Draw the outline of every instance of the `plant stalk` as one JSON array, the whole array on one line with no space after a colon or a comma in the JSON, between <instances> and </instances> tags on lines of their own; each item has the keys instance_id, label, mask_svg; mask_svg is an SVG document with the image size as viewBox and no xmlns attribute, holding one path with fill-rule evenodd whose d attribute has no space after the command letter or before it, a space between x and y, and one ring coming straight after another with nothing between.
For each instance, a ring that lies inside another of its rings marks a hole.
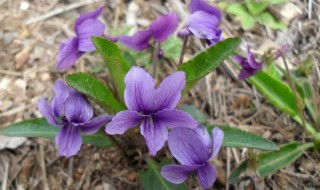
<instances>
[{"instance_id":1,"label":"plant stalk","mask_svg":"<svg viewBox=\"0 0 320 190\"><path fill-rule=\"evenodd\" d=\"M178 64L178 68L181 64L182 66L183 61L186 48L188 41L188 36L185 36L184 39L182 49L180 55L179 61Z\"/></svg>"},{"instance_id":2,"label":"plant stalk","mask_svg":"<svg viewBox=\"0 0 320 190\"><path fill-rule=\"evenodd\" d=\"M155 80L157 72L158 58L158 54L160 46L160 43L157 41L154 42L153 54L152 58L153 66L153 77Z\"/></svg>"},{"instance_id":3,"label":"plant stalk","mask_svg":"<svg viewBox=\"0 0 320 190\"><path fill-rule=\"evenodd\" d=\"M310 134L315 135L316 135L316 131L310 126L307 126L305 118L303 114L303 108L301 103L298 98L298 94L294 84L293 80L291 76L287 62L282 51L280 49L280 54L285 66L286 71L289 83L290 86L294 94L295 102L297 103L299 114L300 114L301 122L303 126Z\"/></svg>"}]
</instances>

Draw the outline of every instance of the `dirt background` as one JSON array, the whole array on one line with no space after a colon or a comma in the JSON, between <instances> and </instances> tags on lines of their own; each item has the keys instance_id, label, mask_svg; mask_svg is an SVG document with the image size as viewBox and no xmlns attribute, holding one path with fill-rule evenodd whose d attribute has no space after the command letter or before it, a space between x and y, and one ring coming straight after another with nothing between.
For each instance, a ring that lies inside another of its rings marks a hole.
<instances>
[{"instance_id":1,"label":"dirt background","mask_svg":"<svg viewBox=\"0 0 320 190\"><path fill-rule=\"evenodd\" d=\"M37 102L40 97L52 98L51 86L56 79L63 78L66 74L82 71L87 71L101 63L100 57L89 54L84 55L74 67L65 71L59 71L55 70L57 48L60 42L73 34L73 24L79 12L83 12L95 9L105 2L106 6L101 20L110 28L115 28L127 24L136 29L146 27L159 15L172 11L177 13L181 21L185 21L189 13L187 7L188 2L182 1L148 1L138 0L116 1L88 0L84 1L62 0L33 0L28 1L14 0L0 0L0 129L13 123L27 119L41 117L37 109ZM89 145L84 145L78 155L70 159L58 157L54 142L49 140L33 138L27 139L7 139L0 135L0 143L7 142L0 150L0 182L4 188L3 183L7 184L7 189L91 189L98 190L121 189L142 189L139 179L139 172L146 168L145 159L146 153L137 153L130 157L125 157L117 147L105 148L99 148ZM203 80L182 99L182 103L194 105L207 115L207 124L228 124L260 135L280 145L294 140L301 141L310 141L310 136L304 132L303 128L293 121L285 114L274 108L246 82L237 80L235 71L226 63ZM238 23L232 16L225 14L221 24L225 37L240 36L244 42L249 42L254 53L261 55L269 48L276 48L283 44L288 43L290 47L286 55L291 65L297 65L310 56L317 65L320 58L320 9L319 0L313 0L312 11L308 10L308 1L292 0L284 5L270 7L270 11L287 24L289 30L281 31L273 31L258 25L250 31L243 31ZM231 189L320 189L320 154L310 150L293 164L263 179L254 181L247 179L236 185L227 185ZM227 149L223 148L215 162L219 177L213 189L226 189L226 178L237 165L248 156L248 149ZM186 58L192 57L195 51L203 48L200 42L193 38L189 43ZM187 182L192 189L199 189L198 185L192 179ZM161 66L163 71L172 72L174 66ZM101 79L107 78L106 73L100 72L96 73ZM239 50L245 50L247 44L243 43ZM102 111L96 108L96 114ZM159 154L168 154L167 150ZM259 109L252 109L252 105ZM213 5L217 2L210 1ZM17 144L22 144L16 149ZM8 146L11 142L13 147Z\"/></svg>"}]
</instances>

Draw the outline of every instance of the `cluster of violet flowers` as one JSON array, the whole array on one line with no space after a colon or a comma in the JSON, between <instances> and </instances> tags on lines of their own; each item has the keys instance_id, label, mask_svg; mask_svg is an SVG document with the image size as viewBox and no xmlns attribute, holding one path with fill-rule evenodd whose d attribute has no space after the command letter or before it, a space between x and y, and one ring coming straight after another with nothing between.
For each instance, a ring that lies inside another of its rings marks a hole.
<instances>
[{"instance_id":1,"label":"cluster of violet flowers","mask_svg":"<svg viewBox=\"0 0 320 190\"><path fill-rule=\"evenodd\" d=\"M55 140L60 156L70 157L77 154L81 147L82 143L81 133L86 134L92 134L98 131L105 124L105 132L110 135L122 134L132 127L140 126L140 131L145 140L150 155L154 156L167 142L171 153L181 165L169 165L162 168L161 174L164 178L173 183L183 183L192 172L197 174L201 187L206 189L212 186L217 176L214 166L210 164L210 160L218 153L223 141L223 131L216 127L212 131L212 140L206 128L202 126L187 113L176 108L186 81L184 72L180 71L175 72L168 76L156 87L155 82L151 75L141 67L133 66L126 75L124 80L125 84L124 99L127 110L120 112L113 116L103 115L93 118L93 110L86 97L72 88L68 88L65 82L57 79L53 87L55 95L50 103L42 98L38 104L39 110L49 123L60 128ZM155 19L148 29L139 31L132 36L123 35L113 36L104 33L106 27L98 18L102 13L104 5L95 10L81 15L76 19L74 29L76 36L70 38L60 44L57 60L57 69L66 69L74 65L79 58L86 52L96 51L90 36L100 36L112 41L121 43L134 50L141 51L152 47L152 42L162 43L175 31L178 25L178 19L175 13L166 14ZM222 12L202 0L192 0L189 7L191 14L187 20L186 26L177 35L183 38L192 35L204 40L210 47L222 40L222 31L219 27ZM252 75L262 68L262 64L256 62L248 47L248 58L234 55L234 61L241 65L243 69L240 73L240 78L244 79ZM160 47L159 55L163 54Z\"/></svg>"}]
</instances>

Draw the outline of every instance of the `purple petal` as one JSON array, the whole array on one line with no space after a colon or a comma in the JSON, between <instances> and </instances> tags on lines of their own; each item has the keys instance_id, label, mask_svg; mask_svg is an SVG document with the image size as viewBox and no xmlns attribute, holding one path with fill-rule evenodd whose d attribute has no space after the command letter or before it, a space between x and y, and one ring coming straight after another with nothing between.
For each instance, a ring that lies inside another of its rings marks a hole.
<instances>
[{"instance_id":1,"label":"purple petal","mask_svg":"<svg viewBox=\"0 0 320 190\"><path fill-rule=\"evenodd\" d=\"M106 133L111 135L116 134L122 134L127 130L139 124L140 122L144 117L144 116L135 111L122 111L118 113L114 117L109 124L106 125L105 131Z\"/></svg>"},{"instance_id":2,"label":"purple petal","mask_svg":"<svg viewBox=\"0 0 320 190\"><path fill-rule=\"evenodd\" d=\"M181 29L178 33L178 37L182 38L188 36L192 34L191 32L188 28L185 28Z\"/></svg>"},{"instance_id":3,"label":"purple petal","mask_svg":"<svg viewBox=\"0 0 320 190\"><path fill-rule=\"evenodd\" d=\"M233 55L232 58L233 62L238 63L236 64L242 65L242 63L246 61L246 58L241 56L237 54L235 55Z\"/></svg>"},{"instance_id":4,"label":"purple petal","mask_svg":"<svg viewBox=\"0 0 320 190\"><path fill-rule=\"evenodd\" d=\"M178 18L176 14L174 13L169 13L169 14L162 16L158 17L152 24L151 23L150 30L153 31L153 37L155 41L163 42L175 31L178 26Z\"/></svg>"},{"instance_id":5,"label":"purple petal","mask_svg":"<svg viewBox=\"0 0 320 190\"><path fill-rule=\"evenodd\" d=\"M123 44L129 48L133 49L134 50L141 51L150 47L149 41L153 33L151 30L146 30L144 31L138 31L134 36L130 36L120 35L118 38L119 41L123 43Z\"/></svg>"},{"instance_id":6,"label":"purple petal","mask_svg":"<svg viewBox=\"0 0 320 190\"><path fill-rule=\"evenodd\" d=\"M64 104L69 95L68 92L67 86L64 81L60 80L56 80L56 81L53 87L53 91L55 92L55 96L52 101L51 104L52 104L53 112L56 117L60 117L61 118L63 114Z\"/></svg>"},{"instance_id":7,"label":"purple petal","mask_svg":"<svg viewBox=\"0 0 320 190\"><path fill-rule=\"evenodd\" d=\"M207 128L201 125L198 126L198 127L194 129L194 132L200 137L202 141L208 148L209 149L210 149L212 145L210 136L208 132Z\"/></svg>"},{"instance_id":8,"label":"purple petal","mask_svg":"<svg viewBox=\"0 0 320 190\"><path fill-rule=\"evenodd\" d=\"M93 11L82 14L76 19L75 24L75 32L77 27L78 26L83 22L89 19L97 19L101 14L105 6L106 5L103 5L97 9Z\"/></svg>"},{"instance_id":9,"label":"purple petal","mask_svg":"<svg viewBox=\"0 0 320 190\"><path fill-rule=\"evenodd\" d=\"M59 51L57 57L58 64L56 68L59 69L65 69L70 67L74 65L79 58L81 57L84 52L82 52L78 51L78 42L76 37L72 37L74 38L70 38L65 42L61 42L60 44Z\"/></svg>"},{"instance_id":10,"label":"purple petal","mask_svg":"<svg viewBox=\"0 0 320 190\"><path fill-rule=\"evenodd\" d=\"M189 8L190 12L193 13L197 11L204 11L214 15L220 20L221 18L221 14L220 10L219 10L216 8L210 5L203 0L191 0L191 2Z\"/></svg>"},{"instance_id":11,"label":"purple petal","mask_svg":"<svg viewBox=\"0 0 320 190\"><path fill-rule=\"evenodd\" d=\"M220 29L216 29L215 32L216 37L212 39L209 39L208 38L207 43L210 47L223 40L224 39L222 35L222 30Z\"/></svg>"},{"instance_id":12,"label":"purple petal","mask_svg":"<svg viewBox=\"0 0 320 190\"><path fill-rule=\"evenodd\" d=\"M164 79L156 90L155 101L155 110L161 110L166 108L170 109L174 109L177 105L181 97L181 92L185 86L185 73L181 71L179 71L172 74Z\"/></svg>"},{"instance_id":13,"label":"purple petal","mask_svg":"<svg viewBox=\"0 0 320 190\"><path fill-rule=\"evenodd\" d=\"M183 111L175 109L165 109L161 111L160 111L155 114L153 114L153 117L156 118L157 121L161 121L162 125L167 126L165 127L173 129L171 128L181 127L193 129L197 127L198 127L199 124L193 119L191 115Z\"/></svg>"},{"instance_id":14,"label":"purple petal","mask_svg":"<svg viewBox=\"0 0 320 190\"><path fill-rule=\"evenodd\" d=\"M88 135L96 133L100 128L102 126L107 122L110 121L114 117L112 116L100 116L93 119L86 123L77 126L81 129L81 132Z\"/></svg>"},{"instance_id":15,"label":"purple petal","mask_svg":"<svg viewBox=\"0 0 320 190\"><path fill-rule=\"evenodd\" d=\"M149 73L148 73L143 69L139 67L131 67L131 68L125 77L125 84L124 99L128 110L131 110L139 112L142 111L149 112L154 110L154 106L155 88L155 84L153 79Z\"/></svg>"},{"instance_id":16,"label":"purple petal","mask_svg":"<svg viewBox=\"0 0 320 190\"><path fill-rule=\"evenodd\" d=\"M90 52L95 50L96 49L91 40L91 37L94 36L102 36L104 32L105 28L105 25L98 20L96 19L88 19L82 22L81 23L81 24L76 26L75 29L78 39L78 50L84 52Z\"/></svg>"},{"instance_id":17,"label":"purple petal","mask_svg":"<svg viewBox=\"0 0 320 190\"><path fill-rule=\"evenodd\" d=\"M281 52L284 53L288 51L289 45L290 44L286 44L280 47L282 48L280 50L276 50L274 54L274 59L278 59L281 55Z\"/></svg>"},{"instance_id":18,"label":"purple petal","mask_svg":"<svg viewBox=\"0 0 320 190\"><path fill-rule=\"evenodd\" d=\"M82 144L82 140L79 129L76 127L69 125L62 127L58 133L57 134L55 138L56 143L58 147L58 151L60 156L70 157L77 154L77 153L80 149Z\"/></svg>"},{"instance_id":19,"label":"purple petal","mask_svg":"<svg viewBox=\"0 0 320 190\"><path fill-rule=\"evenodd\" d=\"M140 130L141 128L141 133L144 137L149 150L149 154L154 156L164 145L168 137L168 128L167 130L166 126L162 125L160 120L155 120L151 117L146 117L141 124Z\"/></svg>"},{"instance_id":20,"label":"purple petal","mask_svg":"<svg viewBox=\"0 0 320 190\"><path fill-rule=\"evenodd\" d=\"M162 167L161 172L162 177L172 183L179 184L185 181L190 173L197 170L197 169L201 167L201 165L176 165L170 164L172 165L169 165Z\"/></svg>"},{"instance_id":21,"label":"purple petal","mask_svg":"<svg viewBox=\"0 0 320 190\"><path fill-rule=\"evenodd\" d=\"M199 180L200 184L203 189L207 189L211 188L216 180L217 176L215 168L209 163L206 164L206 165L202 167L197 170L197 176Z\"/></svg>"},{"instance_id":22,"label":"purple petal","mask_svg":"<svg viewBox=\"0 0 320 190\"><path fill-rule=\"evenodd\" d=\"M250 51L249 44L247 47L247 62L252 69L256 70L260 70L262 67L262 63L260 63L256 61L254 56Z\"/></svg>"},{"instance_id":23,"label":"purple petal","mask_svg":"<svg viewBox=\"0 0 320 190\"><path fill-rule=\"evenodd\" d=\"M239 79L243 80L248 78L252 76L257 73L258 70L248 70L242 69L239 74L238 77Z\"/></svg>"},{"instance_id":24,"label":"purple petal","mask_svg":"<svg viewBox=\"0 0 320 190\"><path fill-rule=\"evenodd\" d=\"M224 133L220 128L216 127L212 130L212 139L213 137L212 144L212 151L210 157L211 160L218 152L219 151L222 144L223 143Z\"/></svg>"},{"instance_id":25,"label":"purple petal","mask_svg":"<svg viewBox=\"0 0 320 190\"><path fill-rule=\"evenodd\" d=\"M181 164L186 165L200 164L200 165L206 162L209 156L209 151L208 147L204 144L202 140L196 133L191 130L184 128L175 128L170 132L168 140L168 145L171 153Z\"/></svg>"},{"instance_id":26,"label":"purple petal","mask_svg":"<svg viewBox=\"0 0 320 190\"><path fill-rule=\"evenodd\" d=\"M55 117L51 106L44 98L41 98L38 103L38 107L39 111L46 119L51 125L57 126L61 126L63 124L59 122L58 122Z\"/></svg>"},{"instance_id":27,"label":"purple petal","mask_svg":"<svg viewBox=\"0 0 320 190\"><path fill-rule=\"evenodd\" d=\"M89 102L83 95L76 91L72 89L70 89L69 92L69 96L66 101L65 104L65 115L68 120L70 123L79 124L88 122L92 117L93 115L93 110Z\"/></svg>"},{"instance_id":28,"label":"purple petal","mask_svg":"<svg viewBox=\"0 0 320 190\"><path fill-rule=\"evenodd\" d=\"M187 24L190 31L197 37L201 39L214 39L218 38L220 39L221 34L221 30L218 29L219 20L216 16L206 12L202 11L198 11L189 16L189 17L187 21Z\"/></svg>"},{"instance_id":29,"label":"purple petal","mask_svg":"<svg viewBox=\"0 0 320 190\"><path fill-rule=\"evenodd\" d=\"M118 42L119 38L118 36L113 36L108 34L104 34L104 37L109 40L115 43L116 42Z\"/></svg>"}]
</instances>

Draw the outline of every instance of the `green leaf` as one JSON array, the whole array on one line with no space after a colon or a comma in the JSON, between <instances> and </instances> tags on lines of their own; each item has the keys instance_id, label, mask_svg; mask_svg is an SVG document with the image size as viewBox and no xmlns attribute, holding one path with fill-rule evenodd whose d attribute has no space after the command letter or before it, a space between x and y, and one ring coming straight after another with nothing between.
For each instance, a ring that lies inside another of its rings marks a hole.
<instances>
[{"instance_id":1,"label":"green leaf","mask_svg":"<svg viewBox=\"0 0 320 190\"><path fill-rule=\"evenodd\" d=\"M234 50L238 47L241 41L239 38L230 38L220 42L194 57L194 58L183 64L177 69L186 73L186 87L183 92L185 92L189 89L194 85L195 85L197 81L204 77L208 74L214 71L220 64L220 63L230 55L233 54Z\"/></svg>"},{"instance_id":2,"label":"green leaf","mask_svg":"<svg viewBox=\"0 0 320 190\"><path fill-rule=\"evenodd\" d=\"M282 30L286 29L286 25L282 23L281 22L276 20L272 14L268 12L265 12L260 15L259 14L258 21L258 22L262 24L262 25L266 25L268 27L272 29L277 30L277 29Z\"/></svg>"},{"instance_id":3,"label":"green leaf","mask_svg":"<svg viewBox=\"0 0 320 190\"><path fill-rule=\"evenodd\" d=\"M247 79L261 94L265 96L265 97L271 104L279 109L284 112L288 113L289 115L293 117L297 115L298 113L298 109L297 104L295 101L294 94L290 87L288 85L281 81L267 74L262 71L260 71L255 75ZM299 96L299 101L301 101L301 99Z\"/></svg>"},{"instance_id":4,"label":"green leaf","mask_svg":"<svg viewBox=\"0 0 320 190\"><path fill-rule=\"evenodd\" d=\"M240 181L239 177L242 173L246 171L248 167L248 160L243 161L236 169L234 169L228 179L228 182L231 184L238 183L236 182Z\"/></svg>"},{"instance_id":5,"label":"green leaf","mask_svg":"<svg viewBox=\"0 0 320 190\"><path fill-rule=\"evenodd\" d=\"M265 0L261 1L253 0L245 0L247 7L249 11L252 15L258 15L268 8L268 7L270 3L271 2L269 2Z\"/></svg>"},{"instance_id":6,"label":"green leaf","mask_svg":"<svg viewBox=\"0 0 320 190\"><path fill-rule=\"evenodd\" d=\"M232 3L231 5L227 6L226 11L228 13L236 16L236 20L240 21L241 25L241 27L245 30L247 30L252 29L256 22L256 18L251 15L250 14L247 10L243 4L239 3Z\"/></svg>"},{"instance_id":7,"label":"green leaf","mask_svg":"<svg viewBox=\"0 0 320 190\"><path fill-rule=\"evenodd\" d=\"M182 40L174 36L170 36L161 46L162 51L163 50L165 58L166 57L168 57L174 60L178 59L180 55L182 46Z\"/></svg>"},{"instance_id":8,"label":"green leaf","mask_svg":"<svg viewBox=\"0 0 320 190\"><path fill-rule=\"evenodd\" d=\"M2 134L6 136L32 137L38 137L51 139L53 140L60 128L61 127L54 126L50 124L43 118L37 118L39 119L34 119L22 121L23 122L16 123L5 128L1 131ZM90 135L82 135L83 143L86 144L90 144L95 145L100 147L104 147L111 146L113 143L111 139L103 132L97 132L96 134Z\"/></svg>"},{"instance_id":9,"label":"green leaf","mask_svg":"<svg viewBox=\"0 0 320 190\"><path fill-rule=\"evenodd\" d=\"M151 159L148 159L148 169L140 174L140 179L144 190L156 190L154 189L160 190L186 190L188 189L185 183L181 184L173 184L167 181L162 177L160 172L162 166L170 164L169 160L163 159L160 164Z\"/></svg>"},{"instance_id":10,"label":"green leaf","mask_svg":"<svg viewBox=\"0 0 320 190\"><path fill-rule=\"evenodd\" d=\"M257 149L266 150L279 150L279 148L276 144L271 141L269 141L260 136L253 134L247 132L233 127L225 126L218 126L224 133L223 145L221 146L228 147L235 147L240 148L244 147ZM208 126L209 131L211 131L214 127L215 126Z\"/></svg>"},{"instance_id":11,"label":"green leaf","mask_svg":"<svg viewBox=\"0 0 320 190\"><path fill-rule=\"evenodd\" d=\"M78 73L74 74L71 74L67 75L65 80L69 85L90 98L91 98L109 113L114 114L120 111L125 110L125 106L116 99L110 89L104 84L103 83L92 76L86 73Z\"/></svg>"},{"instance_id":12,"label":"green leaf","mask_svg":"<svg viewBox=\"0 0 320 190\"><path fill-rule=\"evenodd\" d=\"M112 78L116 88L118 96L120 97L121 101L123 101L123 96L125 87L124 83L124 79L125 75L129 70L130 69L129 65L125 62L125 60L122 56L121 52L115 43L112 42L104 38L100 37L92 37L92 40L97 50L97 51L102 57L109 70L109 72Z\"/></svg>"},{"instance_id":13,"label":"green leaf","mask_svg":"<svg viewBox=\"0 0 320 190\"><path fill-rule=\"evenodd\" d=\"M313 143L303 144L301 144L297 142L293 142L285 145L281 147L279 151L275 151L258 155L257 163L255 163L256 167L254 169L260 177L264 177L267 175L277 171L278 170L292 163L300 157L304 152L306 150L312 147L313 147ZM227 180L231 183L235 183L239 181L240 181L239 177L241 173L245 171L247 169L249 169L249 163L248 165L249 160L246 160L235 169L230 176L229 180Z\"/></svg>"},{"instance_id":14,"label":"green leaf","mask_svg":"<svg viewBox=\"0 0 320 190\"><path fill-rule=\"evenodd\" d=\"M204 123L206 119L206 115L199 110L196 106L192 105L184 105L181 107L181 111L182 110L190 114L194 119L200 123Z\"/></svg>"}]
</instances>

